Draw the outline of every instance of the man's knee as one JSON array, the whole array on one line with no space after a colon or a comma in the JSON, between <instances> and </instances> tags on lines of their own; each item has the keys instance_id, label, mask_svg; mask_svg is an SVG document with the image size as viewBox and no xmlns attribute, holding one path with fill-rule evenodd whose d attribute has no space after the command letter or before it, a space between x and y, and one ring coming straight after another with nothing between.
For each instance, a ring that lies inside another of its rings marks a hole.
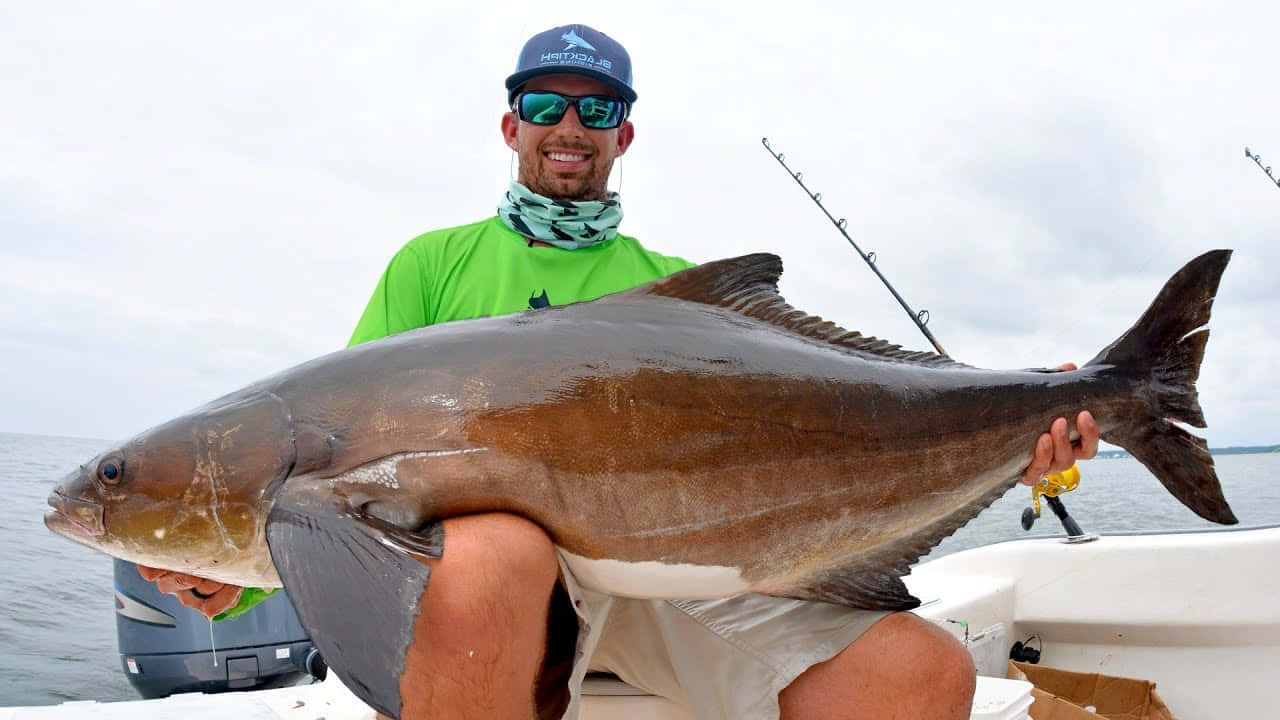
<instances>
[{"instance_id":1,"label":"man's knee","mask_svg":"<svg viewBox=\"0 0 1280 720\"><path fill-rule=\"evenodd\" d=\"M874 625L856 641L830 660L811 667L779 695L784 720L815 717L853 720L859 718L935 718L939 720L969 717L976 679L974 665L968 652L954 637L934 624L907 613L898 613L886 617Z\"/></svg>"},{"instance_id":2,"label":"man's knee","mask_svg":"<svg viewBox=\"0 0 1280 720\"><path fill-rule=\"evenodd\" d=\"M903 678L912 686L923 689L937 703L955 707L955 717L968 717L976 684L976 671L971 655L961 642L936 624L907 613L898 613L881 622L893 622L891 642L901 649Z\"/></svg>"},{"instance_id":3,"label":"man's knee","mask_svg":"<svg viewBox=\"0 0 1280 720\"><path fill-rule=\"evenodd\" d=\"M528 520L509 514L492 513L449 519L444 522L445 535L443 556L432 569L422 607L424 615L431 614L431 623L441 626L437 631L453 636L482 638L487 636L513 638L513 634L535 636L540 653L549 599L559 570L554 548L545 531ZM530 646L526 641L516 647Z\"/></svg>"},{"instance_id":4,"label":"man's knee","mask_svg":"<svg viewBox=\"0 0 1280 720\"><path fill-rule=\"evenodd\" d=\"M443 556L433 571L433 577L444 576L448 580L449 590L486 597L524 599L534 590L549 592L559 570L553 544L541 527L521 517L503 513L490 513L448 519L444 521L445 537Z\"/></svg>"},{"instance_id":5,"label":"man's knee","mask_svg":"<svg viewBox=\"0 0 1280 720\"><path fill-rule=\"evenodd\" d=\"M434 562L406 660L400 687L407 717L418 717L428 709L447 717L527 718L533 705L533 687L545 647L548 609L558 570L554 547L544 530L524 519L508 514L485 514L445 520L443 558Z\"/></svg>"}]
</instances>

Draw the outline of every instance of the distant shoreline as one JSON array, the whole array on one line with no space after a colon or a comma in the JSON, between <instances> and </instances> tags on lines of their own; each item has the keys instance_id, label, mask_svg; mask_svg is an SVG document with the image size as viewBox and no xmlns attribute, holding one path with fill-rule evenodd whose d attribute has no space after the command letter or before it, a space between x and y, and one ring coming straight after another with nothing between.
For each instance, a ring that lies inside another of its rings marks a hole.
<instances>
[{"instance_id":1,"label":"distant shoreline","mask_svg":"<svg viewBox=\"0 0 1280 720\"><path fill-rule=\"evenodd\" d=\"M57 435L49 435L43 434L0 430L0 436L6 435L33 438L37 438L80 441L94 442L106 444L110 441L99 438L93 438L77 436Z\"/></svg>"},{"instance_id":2,"label":"distant shoreline","mask_svg":"<svg viewBox=\"0 0 1280 720\"><path fill-rule=\"evenodd\" d=\"M1209 448L1210 455L1228 455L1257 454L1280 453L1280 445L1272 445L1268 446L1252 446L1217 448ZM1116 459L1133 457L1125 450L1100 450L1097 454L1098 458Z\"/></svg>"}]
</instances>

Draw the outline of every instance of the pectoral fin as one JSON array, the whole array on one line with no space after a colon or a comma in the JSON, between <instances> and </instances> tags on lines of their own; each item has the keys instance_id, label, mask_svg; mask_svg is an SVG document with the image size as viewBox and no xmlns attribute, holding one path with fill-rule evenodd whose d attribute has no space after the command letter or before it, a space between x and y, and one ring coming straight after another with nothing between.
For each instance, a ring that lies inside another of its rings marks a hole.
<instances>
[{"instance_id":1,"label":"pectoral fin","mask_svg":"<svg viewBox=\"0 0 1280 720\"><path fill-rule=\"evenodd\" d=\"M425 559L441 557L444 537L441 525L435 522L416 532L399 528L350 506L330 490L326 482L293 479L281 489L268 516L267 538L271 556L301 621L329 665L356 695L383 714L398 718L402 706L399 684L430 570Z\"/></svg>"}]
</instances>

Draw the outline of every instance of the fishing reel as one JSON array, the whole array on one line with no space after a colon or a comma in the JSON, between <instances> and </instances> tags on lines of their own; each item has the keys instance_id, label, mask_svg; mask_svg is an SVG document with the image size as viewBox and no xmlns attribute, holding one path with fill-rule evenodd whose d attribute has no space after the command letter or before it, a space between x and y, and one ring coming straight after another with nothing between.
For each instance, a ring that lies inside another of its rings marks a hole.
<instances>
[{"instance_id":1,"label":"fishing reel","mask_svg":"<svg viewBox=\"0 0 1280 720\"><path fill-rule=\"evenodd\" d=\"M1071 543L1091 541L1098 536L1086 534L1069 514L1059 496L1075 490L1079 485L1081 474L1077 465L1073 465L1061 473L1052 473L1043 477L1032 489L1032 507L1025 508L1021 517L1021 524L1025 532L1029 531L1035 522L1041 515L1040 497L1044 495L1047 503L1059 520L1067 534L1067 542Z\"/></svg>"}]
</instances>

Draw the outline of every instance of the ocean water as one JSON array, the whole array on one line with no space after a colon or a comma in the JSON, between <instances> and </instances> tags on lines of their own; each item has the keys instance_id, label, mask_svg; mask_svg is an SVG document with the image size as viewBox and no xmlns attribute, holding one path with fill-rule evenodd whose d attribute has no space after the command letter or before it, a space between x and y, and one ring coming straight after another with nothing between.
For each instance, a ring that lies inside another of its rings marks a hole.
<instances>
[{"instance_id":1,"label":"ocean water","mask_svg":"<svg viewBox=\"0 0 1280 720\"><path fill-rule=\"evenodd\" d=\"M0 706L53 704L71 700L121 700L137 698L120 670L116 647L111 561L106 557L45 530L42 520L48 494L61 477L108 446L105 441L0 433L0 494L6 507L0 513L0 686ZM1084 477L1080 490L1063 497L1067 507L1086 532L1146 532L1217 527L1195 516L1176 502L1140 464L1128 458L1090 461L1081 465ZM1280 524L1280 454L1218 455L1214 459L1227 496L1243 526ZM1031 533L1022 531L1018 518L1031 499L1029 489L1018 486L930 553L930 558L998 541L1062 533L1047 507ZM926 470L919 476L923 488L931 479Z\"/></svg>"},{"instance_id":2,"label":"ocean water","mask_svg":"<svg viewBox=\"0 0 1280 720\"><path fill-rule=\"evenodd\" d=\"M0 706L50 704L83 699L121 700L138 698L121 672L117 653L111 559L50 532L42 524L47 495L64 475L109 446L103 441L0 433L0 494L6 507L0 511L0 644Z\"/></svg>"}]
</instances>

